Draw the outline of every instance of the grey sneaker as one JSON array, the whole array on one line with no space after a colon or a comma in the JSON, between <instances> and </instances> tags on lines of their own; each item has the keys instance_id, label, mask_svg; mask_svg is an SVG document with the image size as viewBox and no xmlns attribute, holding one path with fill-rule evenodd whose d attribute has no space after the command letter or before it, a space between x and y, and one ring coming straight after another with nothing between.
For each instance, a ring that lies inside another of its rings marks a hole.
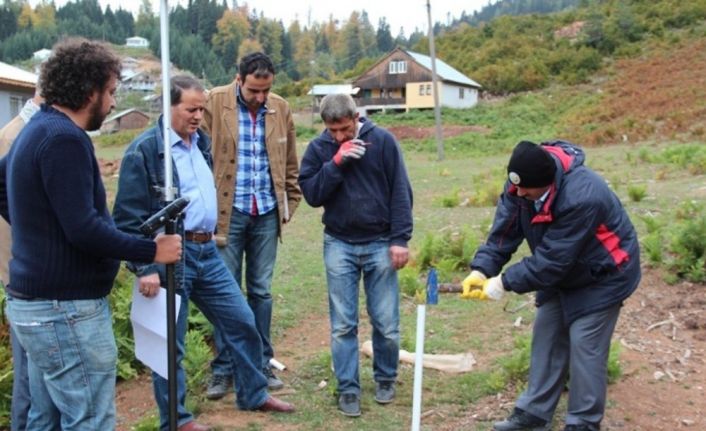
<instances>
[{"instance_id":1,"label":"grey sneaker","mask_svg":"<svg viewBox=\"0 0 706 431\"><path fill-rule=\"evenodd\" d=\"M394 399L396 394L395 389L395 382L391 381L384 381L382 382L376 382L375 401L380 404L386 404L391 403Z\"/></svg>"},{"instance_id":2,"label":"grey sneaker","mask_svg":"<svg viewBox=\"0 0 706 431\"><path fill-rule=\"evenodd\" d=\"M277 377L276 377L271 367L266 367L263 371L263 373L267 379L268 387L269 390L278 390L284 388L284 382Z\"/></svg>"},{"instance_id":3,"label":"grey sneaker","mask_svg":"<svg viewBox=\"0 0 706 431\"><path fill-rule=\"evenodd\" d=\"M353 393L344 393L339 396L338 403L338 408L341 413L346 416L351 417L356 417L360 416L361 412L360 407L360 400L358 395Z\"/></svg>"},{"instance_id":4,"label":"grey sneaker","mask_svg":"<svg viewBox=\"0 0 706 431\"><path fill-rule=\"evenodd\" d=\"M206 394L206 398L212 400L217 400L224 397L228 392L233 390L233 383L232 376L228 375L214 374L211 379L207 388Z\"/></svg>"},{"instance_id":5,"label":"grey sneaker","mask_svg":"<svg viewBox=\"0 0 706 431\"><path fill-rule=\"evenodd\" d=\"M551 424L527 412L518 408L515 408L513 413L504 421L494 423L493 428L496 431L551 431Z\"/></svg>"}]
</instances>

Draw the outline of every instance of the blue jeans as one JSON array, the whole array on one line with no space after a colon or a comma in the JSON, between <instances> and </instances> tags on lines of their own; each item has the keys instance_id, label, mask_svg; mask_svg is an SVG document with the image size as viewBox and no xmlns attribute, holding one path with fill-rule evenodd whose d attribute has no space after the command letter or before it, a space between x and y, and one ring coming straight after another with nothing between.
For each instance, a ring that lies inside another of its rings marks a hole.
<instances>
[{"instance_id":1,"label":"blue jeans","mask_svg":"<svg viewBox=\"0 0 706 431\"><path fill-rule=\"evenodd\" d=\"M273 304L271 292L271 284L276 257L279 225L277 209L266 214L253 217L233 209L229 230L226 247L220 249L221 257L237 282L242 287L242 265L244 256L246 265L245 289L247 293L247 301L255 317L255 323L262 342L263 357L262 364L263 369L268 366L269 360L274 357L270 333ZM211 364L213 374L226 375L232 374L229 358L220 332L216 327L214 331L214 338L217 354Z\"/></svg>"},{"instance_id":2,"label":"blue jeans","mask_svg":"<svg viewBox=\"0 0 706 431\"><path fill-rule=\"evenodd\" d=\"M338 393L360 393L359 370L358 318L359 282L362 274L366 298L366 307L373 329L372 337L374 357L373 362L374 378L376 382L396 381L399 353L399 300L397 272L392 266L389 253L390 241L382 240L361 244L350 244L324 233L324 259L327 277L331 331L331 345L333 364L338 383Z\"/></svg>"},{"instance_id":3,"label":"blue jeans","mask_svg":"<svg viewBox=\"0 0 706 431\"><path fill-rule=\"evenodd\" d=\"M30 394L29 383L27 354L17 338L11 326L10 333L13 362L13 380L11 410L11 431L24 431L26 428L28 415L30 407Z\"/></svg>"},{"instance_id":4,"label":"blue jeans","mask_svg":"<svg viewBox=\"0 0 706 431\"><path fill-rule=\"evenodd\" d=\"M115 390L117 351L112 328L111 314L107 298L84 300L24 300L8 297L7 312L16 336L28 354L28 371L31 401L27 429L34 430L111 430L115 428Z\"/></svg>"},{"instance_id":5,"label":"blue jeans","mask_svg":"<svg viewBox=\"0 0 706 431\"><path fill-rule=\"evenodd\" d=\"M219 329L223 335L227 352L232 360L232 367L238 371L235 375L236 401L239 408L247 410L256 409L267 400L267 381L261 370L260 363L262 355L261 344L256 328L253 315L237 285L221 259L213 240L203 244L188 241L184 242L184 279L177 290L182 300L178 316L176 329L177 359L178 426L184 425L194 419L185 407L186 391L186 376L181 364L184 354L184 342L187 326L189 300L193 301L199 309L215 327ZM157 374L152 373L155 397L160 411L161 429L168 429L168 381Z\"/></svg>"}]
</instances>

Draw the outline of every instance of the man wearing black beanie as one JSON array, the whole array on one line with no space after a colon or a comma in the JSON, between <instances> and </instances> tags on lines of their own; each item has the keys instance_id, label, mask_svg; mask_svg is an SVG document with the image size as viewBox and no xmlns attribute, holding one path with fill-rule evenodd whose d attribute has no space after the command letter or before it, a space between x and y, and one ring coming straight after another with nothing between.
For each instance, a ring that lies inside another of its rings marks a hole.
<instances>
[{"instance_id":1,"label":"man wearing black beanie","mask_svg":"<svg viewBox=\"0 0 706 431\"><path fill-rule=\"evenodd\" d=\"M568 375L570 379L565 431L598 431L604 414L607 386L607 362L611 339L622 303L637 287L641 278L638 240L633 226L620 202L601 177L584 165L585 155L579 147L564 141L545 142L539 145L523 140L514 149L508 164L508 180L498 202L493 226L486 242L478 250L470 265L472 271L463 283L463 297L500 300L507 290L520 294L535 291L537 310L534 325L528 385L516 402L515 409L506 420L494 423L495 431L552 430L552 418ZM500 272L524 239L528 242L531 254Z\"/></svg>"}]
</instances>

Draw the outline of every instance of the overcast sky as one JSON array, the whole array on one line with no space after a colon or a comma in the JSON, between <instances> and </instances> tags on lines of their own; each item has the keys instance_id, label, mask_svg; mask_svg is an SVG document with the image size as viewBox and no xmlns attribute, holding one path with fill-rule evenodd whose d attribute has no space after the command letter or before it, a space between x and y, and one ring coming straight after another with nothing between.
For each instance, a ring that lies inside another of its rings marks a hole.
<instances>
[{"instance_id":1,"label":"overcast sky","mask_svg":"<svg viewBox=\"0 0 706 431\"><path fill-rule=\"evenodd\" d=\"M376 29L380 18L385 17L390 26L393 37L398 35L400 27L404 27L405 35L408 36L417 28L423 32L427 32L426 0L353 0L349 1L331 0L255 0L247 1L239 0L238 5L248 4L250 8L262 13L269 18L282 20L286 27L294 18L298 19L301 25L306 25L309 18L314 22L328 21L329 16L341 21L347 20L351 12L365 10L368 14L371 23ZM450 19L459 17L464 9L468 15L488 4L489 0L431 0L432 22L446 23ZM141 0L98 0L103 7L109 4L115 10L119 6L137 14ZM168 2L170 7L179 3L186 5L188 0L172 0ZM160 4L159 0L151 0L155 12L159 10ZM67 2L67 0L54 0L58 8ZM41 0L31 0L31 4L36 4ZM226 0L230 6L234 0Z\"/></svg>"}]
</instances>

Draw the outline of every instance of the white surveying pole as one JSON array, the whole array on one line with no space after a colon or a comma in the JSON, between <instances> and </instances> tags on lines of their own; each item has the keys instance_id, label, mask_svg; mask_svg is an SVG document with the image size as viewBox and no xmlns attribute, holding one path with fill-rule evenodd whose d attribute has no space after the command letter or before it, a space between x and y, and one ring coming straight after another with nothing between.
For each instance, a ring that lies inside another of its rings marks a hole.
<instances>
[{"instance_id":1,"label":"white surveying pole","mask_svg":"<svg viewBox=\"0 0 706 431\"><path fill-rule=\"evenodd\" d=\"M438 303L438 288L436 271L433 267L429 273L427 280L426 293L426 303L418 304L417 309L417 317L414 370L413 401L413 409L411 431L420 431L421 415L422 393L423 369L424 341L425 333L425 324L426 304L434 305Z\"/></svg>"}]
</instances>

